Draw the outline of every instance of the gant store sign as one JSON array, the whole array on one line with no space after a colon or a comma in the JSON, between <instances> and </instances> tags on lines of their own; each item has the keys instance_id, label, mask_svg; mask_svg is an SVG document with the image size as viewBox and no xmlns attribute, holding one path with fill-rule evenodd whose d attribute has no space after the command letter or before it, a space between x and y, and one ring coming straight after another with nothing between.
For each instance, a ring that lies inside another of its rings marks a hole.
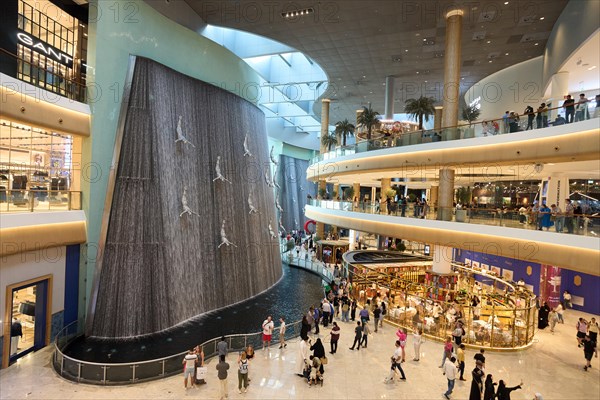
<instances>
[{"instance_id":1,"label":"gant store sign","mask_svg":"<svg viewBox=\"0 0 600 400\"><path fill-rule=\"evenodd\" d=\"M43 54L64 65L72 69L73 63L73 57L72 57L56 48L20 30L17 34L18 43L38 53Z\"/></svg>"}]
</instances>

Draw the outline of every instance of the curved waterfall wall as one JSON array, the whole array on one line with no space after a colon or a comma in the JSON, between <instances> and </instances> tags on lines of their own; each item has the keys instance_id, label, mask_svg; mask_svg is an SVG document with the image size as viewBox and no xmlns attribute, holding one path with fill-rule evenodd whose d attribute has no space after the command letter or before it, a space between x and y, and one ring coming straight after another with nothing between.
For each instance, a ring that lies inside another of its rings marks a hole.
<instances>
[{"instance_id":1,"label":"curved waterfall wall","mask_svg":"<svg viewBox=\"0 0 600 400\"><path fill-rule=\"evenodd\" d=\"M227 91L181 74L151 60L138 57L135 65L114 187L107 233L97 285L96 305L92 315L90 335L102 337L130 337L164 330L199 314L238 302L258 294L278 281L282 274L278 240L272 238L268 228L269 221L276 233L277 227L273 190L267 183L269 176L269 154L264 115L255 105ZM217 179L216 163L219 155L221 176L231 182ZM250 214L248 197L258 212ZM252 156L245 156L244 141ZM221 245L227 239L231 244Z\"/></svg>"},{"instance_id":2,"label":"curved waterfall wall","mask_svg":"<svg viewBox=\"0 0 600 400\"><path fill-rule=\"evenodd\" d=\"M280 163L277 176L281 189L278 193L278 199L284 211L282 215L282 222L287 231L292 230L303 229L304 224L307 219L304 214L304 208L307 203L307 194L316 199L316 185L306 179L306 172L309 166L309 161L296 158L284 155L280 155Z\"/></svg>"}]
</instances>

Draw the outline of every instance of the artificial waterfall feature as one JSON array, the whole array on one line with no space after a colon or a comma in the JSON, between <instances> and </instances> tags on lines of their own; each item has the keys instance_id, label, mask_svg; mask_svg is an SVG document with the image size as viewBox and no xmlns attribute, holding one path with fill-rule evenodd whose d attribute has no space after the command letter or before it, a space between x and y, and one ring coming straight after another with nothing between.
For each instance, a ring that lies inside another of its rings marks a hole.
<instances>
[{"instance_id":1,"label":"artificial waterfall feature","mask_svg":"<svg viewBox=\"0 0 600 400\"><path fill-rule=\"evenodd\" d=\"M304 208L307 203L307 195L316 198L316 190L315 185L307 180L306 172L309 166L309 161L296 158L284 155L280 155L278 180L280 183L281 189L277 191L278 199L279 203L284 211L280 216L283 226L288 230L302 229L306 220L304 213Z\"/></svg>"},{"instance_id":2,"label":"artificial waterfall feature","mask_svg":"<svg viewBox=\"0 0 600 400\"><path fill-rule=\"evenodd\" d=\"M259 294L277 283L282 274L278 239L269 235L269 220L277 221L269 167L270 163L264 114L254 105L235 94L179 73L151 60L136 57L128 99L122 107L125 112L123 130L117 134L114 167L109 182L100 252L92 295L87 334L94 337L125 338L163 331L198 315L239 302Z\"/></svg>"}]
</instances>

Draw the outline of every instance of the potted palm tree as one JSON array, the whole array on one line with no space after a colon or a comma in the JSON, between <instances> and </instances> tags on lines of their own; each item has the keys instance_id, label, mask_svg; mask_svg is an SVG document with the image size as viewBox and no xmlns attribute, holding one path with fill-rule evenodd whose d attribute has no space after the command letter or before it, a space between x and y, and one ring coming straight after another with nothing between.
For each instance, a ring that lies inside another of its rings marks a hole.
<instances>
[{"instance_id":1,"label":"potted palm tree","mask_svg":"<svg viewBox=\"0 0 600 400\"><path fill-rule=\"evenodd\" d=\"M346 119L342 121L338 121L335 125L335 131L339 138L340 136L341 138L343 148L344 147L346 146L346 140L347 136L351 136L353 135L355 130L355 126L348 121L348 119Z\"/></svg>"},{"instance_id":2,"label":"potted palm tree","mask_svg":"<svg viewBox=\"0 0 600 400\"><path fill-rule=\"evenodd\" d=\"M462 116L463 120L465 120L469 123L468 127L464 128L463 134L463 138L474 138L474 128L471 126L473 121L477 120L480 114L480 110L474 106L467 106L462 109Z\"/></svg>"},{"instance_id":3,"label":"potted palm tree","mask_svg":"<svg viewBox=\"0 0 600 400\"><path fill-rule=\"evenodd\" d=\"M364 126L367 130L367 139L370 140L372 135L372 128L377 125L379 122L378 116L381 114L379 112L375 111L370 107L363 107L362 112L358 115L357 119L357 123L362 126Z\"/></svg>"},{"instance_id":4,"label":"potted palm tree","mask_svg":"<svg viewBox=\"0 0 600 400\"><path fill-rule=\"evenodd\" d=\"M423 129L423 122L429 122L429 117L434 115L435 111L434 104L436 100L432 97L426 97L422 96L417 99L412 98L405 101L405 113L410 115L417 120L419 124L418 129L422 131ZM416 144L420 142L420 137L413 133L411 136L410 144Z\"/></svg>"},{"instance_id":5,"label":"potted palm tree","mask_svg":"<svg viewBox=\"0 0 600 400\"><path fill-rule=\"evenodd\" d=\"M331 133L322 137L321 140L322 145L326 146L329 152L330 150L331 152L331 147L336 145L338 142L337 138L335 133Z\"/></svg>"}]
</instances>

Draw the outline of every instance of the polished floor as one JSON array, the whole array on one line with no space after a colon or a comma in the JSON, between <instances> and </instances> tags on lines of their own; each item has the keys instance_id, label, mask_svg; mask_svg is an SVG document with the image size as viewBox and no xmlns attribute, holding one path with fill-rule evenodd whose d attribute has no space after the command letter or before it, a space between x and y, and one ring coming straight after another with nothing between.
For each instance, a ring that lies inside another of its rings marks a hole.
<instances>
[{"instance_id":1,"label":"polished floor","mask_svg":"<svg viewBox=\"0 0 600 400\"><path fill-rule=\"evenodd\" d=\"M447 382L439 367L442 351L442 344L428 340L423 344L420 362L413 362L412 342L410 336L404 368L407 378L406 382L384 383L390 365L389 360L394 350L395 328L387 326L369 338L368 348L352 351L348 349L352 339L352 324L341 323L342 333L337 354L329 356L329 363L326 367L324 386L310 387L295 374L298 351L298 340L291 341L285 350L279 350L276 345L267 351L258 351L250 367L251 384L247 393L239 395L237 389L236 354L227 356L232 368L228 382L230 399L443 399L442 393L446 390ZM587 372L583 371L584 360L582 350L577 347L575 336L575 323L579 316L589 316L573 311L568 311L564 325L558 325L554 334L547 330L538 332L534 346L526 351L506 353L488 353L486 360L486 372L493 374L495 380L503 379L511 386L523 381L523 389L512 392L512 400L531 400L536 392L542 393L544 399L577 400L600 399L600 375L598 357L592 360L593 368ZM179 399L184 398L219 399L219 389L214 360L208 361L209 375L207 384L193 389L184 390L182 376L129 386L103 387L71 383L57 376L50 365L51 347L26 357L7 369L0 371L0 399ZM452 399L467 399L471 382L469 375L467 382L457 382ZM472 370L474 350L466 350L467 371ZM321 335L329 352L328 329L321 329Z\"/></svg>"}]
</instances>

